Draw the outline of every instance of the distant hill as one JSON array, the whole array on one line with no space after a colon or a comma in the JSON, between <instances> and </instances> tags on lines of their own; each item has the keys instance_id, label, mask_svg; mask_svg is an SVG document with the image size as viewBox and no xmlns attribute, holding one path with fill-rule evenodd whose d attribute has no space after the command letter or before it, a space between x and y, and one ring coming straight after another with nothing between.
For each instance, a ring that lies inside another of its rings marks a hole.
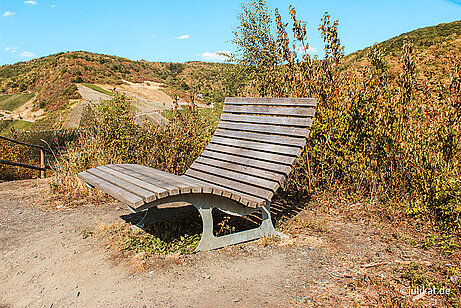
<instances>
[{"instance_id":1,"label":"distant hill","mask_svg":"<svg viewBox=\"0 0 461 308\"><path fill-rule=\"evenodd\" d=\"M197 62L185 63L165 63L142 61L135 61L120 57L80 51L55 54L25 62L21 62L11 65L0 66L0 94L36 93L35 107L44 109L48 112L58 109L70 100L80 98L75 83L94 83L115 85L120 84L125 80L131 82L153 81L167 84L171 94L185 95L185 92L194 92L204 94L204 98L210 100L222 97L222 85L220 80L227 64Z\"/></svg>"},{"instance_id":2,"label":"distant hill","mask_svg":"<svg viewBox=\"0 0 461 308\"><path fill-rule=\"evenodd\" d=\"M411 31L392 38L377 44L383 49L387 55L398 56L405 41L411 41L420 52L433 46L437 47L439 45L444 46L453 44L458 45L461 38L461 20L448 23L444 23L434 26L426 27ZM369 51L370 47L364 49L351 54L347 57L361 58ZM454 43L458 40L458 44Z\"/></svg>"},{"instance_id":3,"label":"distant hill","mask_svg":"<svg viewBox=\"0 0 461 308\"><path fill-rule=\"evenodd\" d=\"M450 69L453 62L453 57L461 55L461 20L455 22L439 24L439 25L418 29L395 37L377 44L384 52L384 57L389 67L392 74L398 74L401 70L401 64L399 60L404 42L409 41L414 44L417 57L416 67L421 77L427 80L440 80L448 78ZM369 64L365 57L369 52L371 47L369 47L346 56L346 62L353 68L364 66Z\"/></svg>"}]
</instances>

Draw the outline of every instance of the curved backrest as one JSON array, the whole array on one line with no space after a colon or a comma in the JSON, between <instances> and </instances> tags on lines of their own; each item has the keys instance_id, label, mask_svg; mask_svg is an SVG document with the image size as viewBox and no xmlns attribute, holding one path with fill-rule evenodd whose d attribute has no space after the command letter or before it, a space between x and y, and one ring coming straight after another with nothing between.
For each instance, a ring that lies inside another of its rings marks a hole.
<instances>
[{"instance_id":1,"label":"curved backrest","mask_svg":"<svg viewBox=\"0 0 461 308\"><path fill-rule=\"evenodd\" d=\"M223 110L218 127L210 143L185 174L190 177L229 189L270 201L275 192L285 178L291 171L295 161L301 153L312 125L317 103L317 99L307 98L226 98Z\"/></svg>"}]
</instances>

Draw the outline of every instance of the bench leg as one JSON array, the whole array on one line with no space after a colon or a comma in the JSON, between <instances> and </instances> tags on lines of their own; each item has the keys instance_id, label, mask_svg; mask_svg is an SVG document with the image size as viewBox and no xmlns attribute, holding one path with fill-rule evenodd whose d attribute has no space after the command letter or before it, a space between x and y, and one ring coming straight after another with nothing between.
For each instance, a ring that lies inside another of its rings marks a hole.
<instances>
[{"instance_id":1,"label":"bench leg","mask_svg":"<svg viewBox=\"0 0 461 308\"><path fill-rule=\"evenodd\" d=\"M259 227L244 231L217 237L213 234L213 220L212 213L213 207L204 207L196 206L202 218L203 224L203 230L200 242L195 251L202 251L215 249L252 240L265 236L279 236L286 237L281 233L276 231L272 223L269 208L270 210L270 204L268 204L261 208L262 214L262 221Z\"/></svg>"},{"instance_id":2,"label":"bench leg","mask_svg":"<svg viewBox=\"0 0 461 308\"><path fill-rule=\"evenodd\" d=\"M233 200L219 196L208 194L191 194L175 195L162 199L156 200L135 210L135 212L147 210L145 216L136 226L142 226L154 217L158 216L163 209L157 209L156 205L172 202L186 202L194 206L199 212L202 218L203 226L203 230L201 239L195 251L201 251L215 249L256 239L265 236L274 236L287 237L283 234L276 231L272 224L270 212L270 202L267 202L265 206L257 209L246 207L239 204ZM262 210L262 221L260 226L256 228L217 237L213 233L213 222L212 211L214 208L218 209L228 214L238 216L243 216L251 214L258 210Z\"/></svg>"}]
</instances>

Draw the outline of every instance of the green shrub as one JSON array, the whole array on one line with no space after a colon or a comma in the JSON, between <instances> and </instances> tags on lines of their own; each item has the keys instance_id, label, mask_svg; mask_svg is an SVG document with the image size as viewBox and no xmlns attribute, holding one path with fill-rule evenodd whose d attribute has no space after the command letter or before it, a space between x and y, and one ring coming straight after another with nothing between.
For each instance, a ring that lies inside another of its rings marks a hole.
<instances>
[{"instance_id":1,"label":"green shrub","mask_svg":"<svg viewBox=\"0 0 461 308\"><path fill-rule=\"evenodd\" d=\"M460 85L461 57L453 53L451 60L451 75L444 79L424 81L416 71L416 57L413 45L409 42L404 43L401 54L399 74L391 74L381 49L374 45L367 55L367 66L360 68L347 67L343 60L343 51L338 34L338 21L331 22L327 14L323 17L319 30L325 43L325 58L321 60L299 51L308 50L306 23L298 20L294 8L290 7L292 23L290 34L276 9L275 14L275 34L269 30L273 28L265 2L255 0L244 6L235 40L238 50L234 59L248 77L245 92L258 96L281 97L316 97L319 103L315 121L308 144L294 171L285 185L285 195L303 199L312 191L341 190L353 195L390 205L403 207L408 213L431 220L447 232L460 231L461 195L461 142L460 137L461 89Z\"/></svg>"},{"instance_id":2,"label":"green shrub","mask_svg":"<svg viewBox=\"0 0 461 308\"><path fill-rule=\"evenodd\" d=\"M81 132L78 139L70 143L63 155L69 159L61 162L59 166L54 188L57 193L72 196L86 190L81 181L76 176L78 172L97 166L114 163L138 163L176 174L183 174L207 144L215 128L218 117L216 113L208 113L204 117L192 103L186 110L179 112L176 103L168 125L156 125L149 123L135 124L134 117L130 107L130 101L121 96L116 96L114 100L102 103L90 111L87 122L88 129Z\"/></svg>"}]
</instances>

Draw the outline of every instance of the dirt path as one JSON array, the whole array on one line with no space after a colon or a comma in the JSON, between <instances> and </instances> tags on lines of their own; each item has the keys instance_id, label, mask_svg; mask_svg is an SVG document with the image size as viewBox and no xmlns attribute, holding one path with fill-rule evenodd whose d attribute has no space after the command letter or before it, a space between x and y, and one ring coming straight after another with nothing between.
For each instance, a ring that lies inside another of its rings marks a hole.
<instances>
[{"instance_id":1,"label":"dirt path","mask_svg":"<svg viewBox=\"0 0 461 308\"><path fill-rule=\"evenodd\" d=\"M213 251L173 257L150 271L133 272L124 260L114 258L114 254L99 241L92 237L84 239L82 232L93 228L99 222L109 223L122 222L120 216L129 213L119 204L102 204L95 206L90 205L77 208L45 209L35 203L47 192L48 180L27 180L21 181L0 183L0 306L13 307L148 307L156 306L185 307L241 307L308 306L321 299L323 304L335 306L352 306L352 298L358 296L347 286L364 270L360 264L405 257L417 258L422 256L418 251L394 249L393 255L386 251L387 244L380 239L379 228L343 221L340 216L323 215L304 211L299 217L308 217L322 228L317 231L307 228L297 232L295 245L292 240L266 246L258 241Z\"/></svg>"},{"instance_id":2,"label":"dirt path","mask_svg":"<svg viewBox=\"0 0 461 308\"><path fill-rule=\"evenodd\" d=\"M85 108L89 104L99 104L103 100L111 100L112 98L111 96L104 94L89 88L81 84L76 84L79 92L83 99L83 100L78 103L74 106L72 108L62 126L62 128L67 129L78 128Z\"/></svg>"}]
</instances>

